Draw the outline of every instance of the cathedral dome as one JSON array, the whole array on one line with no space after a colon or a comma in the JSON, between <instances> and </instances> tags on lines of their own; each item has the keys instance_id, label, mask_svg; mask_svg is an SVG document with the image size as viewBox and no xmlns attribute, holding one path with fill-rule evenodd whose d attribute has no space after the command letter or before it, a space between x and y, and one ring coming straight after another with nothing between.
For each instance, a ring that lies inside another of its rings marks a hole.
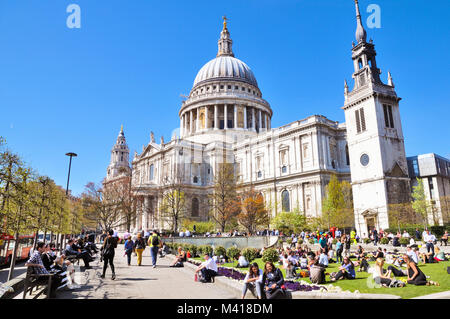
<instances>
[{"instance_id":1,"label":"cathedral dome","mask_svg":"<svg viewBox=\"0 0 450 319\"><path fill-rule=\"evenodd\" d=\"M245 82L254 86L258 87L256 79L251 69L245 63L238 59L232 56L226 55L221 55L210 61L201 68L196 77L194 81L194 88L198 84L208 81L219 80L232 80Z\"/></svg>"}]
</instances>

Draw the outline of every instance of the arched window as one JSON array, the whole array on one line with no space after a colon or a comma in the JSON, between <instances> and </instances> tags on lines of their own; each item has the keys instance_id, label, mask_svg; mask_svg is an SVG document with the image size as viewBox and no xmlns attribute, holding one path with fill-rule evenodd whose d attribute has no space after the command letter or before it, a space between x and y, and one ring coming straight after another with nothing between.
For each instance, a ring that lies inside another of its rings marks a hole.
<instances>
[{"instance_id":1,"label":"arched window","mask_svg":"<svg viewBox=\"0 0 450 319\"><path fill-rule=\"evenodd\" d=\"M197 198L193 198L192 203L192 207L191 216L194 217L198 217L199 215L199 200Z\"/></svg>"},{"instance_id":2,"label":"arched window","mask_svg":"<svg viewBox=\"0 0 450 319\"><path fill-rule=\"evenodd\" d=\"M150 165L149 174L149 180L153 180L154 178L154 165L152 164Z\"/></svg>"},{"instance_id":3,"label":"arched window","mask_svg":"<svg viewBox=\"0 0 450 319\"><path fill-rule=\"evenodd\" d=\"M359 69L362 69L363 65L362 59L359 59L358 61Z\"/></svg>"},{"instance_id":4,"label":"arched window","mask_svg":"<svg viewBox=\"0 0 450 319\"><path fill-rule=\"evenodd\" d=\"M346 156L346 165L350 165L349 152L348 146L347 144L345 148Z\"/></svg>"},{"instance_id":5,"label":"arched window","mask_svg":"<svg viewBox=\"0 0 450 319\"><path fill-rule=\"evenodd\" d=\"M281 195L282 195L282 211L286 212L290 212L290 203L289 192L286 190L284 190Z\"/></svg>"}]
</instances>

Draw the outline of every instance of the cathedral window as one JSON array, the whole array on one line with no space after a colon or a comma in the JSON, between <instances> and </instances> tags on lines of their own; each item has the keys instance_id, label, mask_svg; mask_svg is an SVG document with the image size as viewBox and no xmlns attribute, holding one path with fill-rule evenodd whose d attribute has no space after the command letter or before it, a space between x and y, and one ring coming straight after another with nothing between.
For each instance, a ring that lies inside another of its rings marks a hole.
<instances>
[{"instance_id":1,"label":"cathedral window","mask_svg":"<svg viewBox=\"0 0 450 319\"><path fill-rule=\"evenodd\" d=\"M151 164L149 170L149 180L153 180L154 178L154 166L155 165Z\"/></svg>"},{"instance_id":2,"label":"cathedral window","mask_svg":"<svg viewBox=\"0 0 450 319\"><path fill-rule=\"evenodd\" d=\"M288 167L284 166L282 168L282 173L286 173L287 172L287 168Z\"/></svg>"},{"instance_id":3,"label":"cathedral window","mask_svg":"<svg viewBox=\"0 0 450 319\"><path fill-rule=\"evenodd\" d=\"M286 190L284 190L281 195L282 195L282 211L285 212L290 212L290 203L289 192Z\"/></svg>"},{"instance_id":4,"label":"cathedral window","mask_svg":"<svg viewBox=\"0 0 450 319\"><path fill-rule=\"evenodd\" d=\"M245 91L245 87L242 87L241 90L244 91Z\"/></svg>"},{"instance_id":5,"label":"cathedral window","mask_svg":"<svg viewBox=\"0 0 450 319\"><path fill-rule=\"evenodd\" d=\"M358 62L359 69L362 69L363 65L362 59L359 59Z\"/></svg>"},{"instance_id":6,"label":"cathedral window","mask_svg":"<svg viewBox=\"0 0 450 319\"><path fill-rule=\"evenodd\" d=\"M364 109L362 108L360 109L355 111L355 115L357 132L358 133L362 132L366 130L365 118L364 113Z\"/></svg>"},{"instance_id":7,"label":"cathedral window","mask_svg":"<svg viewBox=\"0 0 450 319\"><path fill-rule=\"evenodd\" d=\"M237 86L235 86L235 90L238 90L240 88Z\"/></svg>"},{"instance_id":8,"label":"cathedral window","mask_svg":"<svg viewBox=\"0 0 450 319\"><path fill-rule=\"evenodd\" d=\"M230 91L231 89L231 85L228 85L227 89L228 88Z\"/></svg>"},{"instance_id":9,"label":"cathedral window","mask_svg":"<svg viewBox=\"0 0 450 319\"><path fill-rule=\"evenodd\" d=\"M392 110L392 106L390 105L383 104L383 108L385 121L385 126L388 128L394 128L394 124Z\"/></svg>"},{"instance_id":10,"label":"cathedral window","mask_svg":"<svg viewBox=\"0 0 450 319\"><path fill-rule=\"evenodd\" d=\"M220 85L220 89L224 89L224 85Z\"/></svg>"},{"instance_id":11,"label":"cathedral window","mask_svg":"<svg viewBox=\"0 0 450 319\"><path fill-rule=\"evenodd\" d=\"M199 177L195 176L193 178L193 183L196 184L198 183L198 178Z\"/></svg>"},{"instance_id":12,"label":"cathedral window","mask_svg":"<svg viewBox=\"0 0 450 319\"><path fill-rule=\"evenodd\" d=\"M345 148L346 158L346 165L350 165L349 151L348 146L347 144Z\"/></svg>"},{"instance_id":13,"label":"cathedral window","mask_svg":"<svg viewBox=\"0 0 450 319\"><path fill-rule=\"evenodd\" d=\"M193 217L198 217L199 215L199 202L198 198L193 198L192 202L192 206L191 215Z\"/></svg>"}]
</instances>

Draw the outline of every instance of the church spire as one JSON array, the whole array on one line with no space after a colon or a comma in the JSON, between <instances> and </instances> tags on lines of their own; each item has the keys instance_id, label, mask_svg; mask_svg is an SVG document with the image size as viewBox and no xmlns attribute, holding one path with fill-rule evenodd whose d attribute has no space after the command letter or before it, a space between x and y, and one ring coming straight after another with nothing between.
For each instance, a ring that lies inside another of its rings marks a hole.
<instances>
[{"instance_id":1,"label":"church spire","mask_svg":"<svg viewBox=\"0 0 450 319\"><path fill-rule=\"evenodd\" d=\"M366 43L367 36L366 32L362 24L360 12L359 7L358 0L355 0L356 14L357 21L357 25L356 34L355 33L357 44L358 44L362 42Z\"/></svg>"},{"instance_id":2,"label":"church spire","mask_svg":"<svg viewBox=\"0 0 450 319\"><path fill-rule=\"evenodd\" d=\"M217 57L222 56L230 56L234 57L234 55L232 51L232 41L230 37L230 34L227 28L227 20L228 20L225 15L223 18L224 22L223 23L223 29L221 33L221 36L218 42L218 50Z\"/></svg>"}]
</instances>

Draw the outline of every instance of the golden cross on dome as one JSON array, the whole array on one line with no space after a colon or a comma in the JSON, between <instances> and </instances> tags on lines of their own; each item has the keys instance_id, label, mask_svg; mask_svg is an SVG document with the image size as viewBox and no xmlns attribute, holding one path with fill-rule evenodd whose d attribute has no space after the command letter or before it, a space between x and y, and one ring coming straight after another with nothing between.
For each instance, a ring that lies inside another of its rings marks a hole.
<instances>
[{"instance_id":1,"label":"golden cross on dome","mask_svg":"<svg viewBox=\"0 0 450 319\"><path fill-rule=\"evenodd\" d=\"M224 30L227 29L227 22L228 18L225 16L223 16L222 19L224 20L223 24L223 28Z\"/></svg>"}]
</instances>

